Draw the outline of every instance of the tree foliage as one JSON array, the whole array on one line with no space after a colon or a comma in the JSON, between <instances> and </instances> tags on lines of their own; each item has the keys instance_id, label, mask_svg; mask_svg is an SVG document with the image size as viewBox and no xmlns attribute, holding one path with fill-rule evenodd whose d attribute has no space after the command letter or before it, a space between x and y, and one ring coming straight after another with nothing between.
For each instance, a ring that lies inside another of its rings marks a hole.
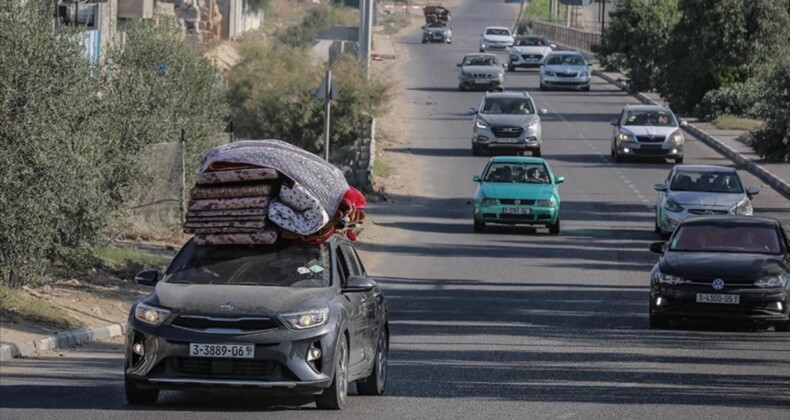
<instances>
[{"instance_id":1,"label":"tree foliage","mask_svg":"<svg viewBox=\"0 0 790 420\"><path fill-rule=\"evenodd\" d=\"M780 162L790 162L790 111L790 61L790 50L786 50L760 72L762 81L761 96L758 107L758 115L766 122L750 134L750 139L753 147L758 154L768 160Z\"/></svg>"},{"instance_id":2,"label":"tree foliage","mask_svg":"<svg viewBox=\"0 0 790 420\"><path fill-rule=\"evenodd\" d=\"M680 18L678 7L678 0L624 0L611 15L597 52L601 62L611 69L627 72L631 81L631 87L636 90L647 91L657 88L657 83L662 64L662 58L670 41L672 33Z\"/></svg>"},{"instance_id":3,"label":"tree foliage","mask_svg":"<svg viewBox=\"0 0 790 420\"><path fill-rule=\"evenodd\" d=\"M307 15L298 23L289 25L279 31L276 35L278 41L287 45L295 47L305 46L317 38L324 32L336 25L343 26L358 26L358 17L349 7L334 7L326 5L321 5L309 9Z\"/></svg>"}]
</instances>

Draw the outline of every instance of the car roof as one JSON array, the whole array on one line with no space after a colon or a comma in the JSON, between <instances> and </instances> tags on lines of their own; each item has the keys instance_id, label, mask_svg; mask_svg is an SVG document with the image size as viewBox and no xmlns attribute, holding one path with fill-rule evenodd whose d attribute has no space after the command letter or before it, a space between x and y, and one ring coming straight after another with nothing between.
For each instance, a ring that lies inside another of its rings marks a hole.
<instances>
[{"instance_id":1,"label":"car roof","mask_svg":"<svg viewBox=\"0 0 790 420\"><path fill-rule=\"evenodd\" d=\"M710 224L712 221L715 224L733 224L733 223L741 225L761 225L774 227L778 225L778 221L774 218L757 216L729 215L699 216L694 215L688 217L681 222L680 226L692 224Z\"/></svg>"},{"instance_id":2,"label":"car roof","mask_svg":"<svg viewBox=\"0 0 790 420\"><path fill-rule=\"evenodd\" d=\"M531 98L527 91L522 92L514 91L505 91L503 92L490 92L486 93L485 98Z\"/></svg>"},{"instance_id":3,"label":"car roof","mask_svg":"<svg viewBox=\"0 0 790 420\"><path fill-rule=\"evenodd\" d=\"M502 29L510 31L510 28L501 26L488 26L484 29L486 30L491 29Z\"/></svg>"},{"instance_id":4,"label":"car roof","mask_svg":"<svg viewBox=\"0 0 790 420\"><path fill-rule=\"evenodd\" d=\"M715 165L676 165L676 171L681 172L736 172L736 169L732 167Z\"/></svg>"},{"instance_id":5,"label":"car roof","mask_svg":"<svg viewBox=\"0 0 790 420\"><path fill-rule=\"evenodd\" d=\"M527 35L519 35L516 37L520 39L535 38L542 39L546 39L546 37L542 35L538 35L531 34Z\"/></svg>"},{"instance_id":6,"label":"car roof","mask_svg":"<svg viewBox=\"0 0 790 420\"><path fill-rule=\"evenodd\" d=\"M573 50L565 50L557 51L559 50L555 50L551 52L548 54L553 55L579 55L583 57L585 56L581 53L581 52Z\"/></svg>"},{"instance_id":7,"label":"car roof","mask_svg":"<svg viewBox=\"0 0 790 420\"><path fill-rule=\"evenodd\" d=\"M535 164L546 163L545 159L534 157L525 157L503 156L496 156L498 157L493 157L488 161L491 163L530 163Z\"/></svg>"},{"instance_id":8,"label":"car roof","mask_svg":"<svg viewBox=\"0 0 790 420\"><path fill-rule=\"evenodd\" d=\"M464 55L464 58L472 56L476 56L493 57L498 58L497 54L491 53L480 53L476 52L474 53L468 53Z\"/></svg>"},{"instance_id":9,"label":"car roof","mask_svg":"<svg viewBox=\"0 0 790 420\"><path fill-rule=\"evenodd\" d=\"M672 111L667 107L659 105L636 104L627 104L623 107L629 110L644 111L657 110Z\"/></svg>"}]
</instances>

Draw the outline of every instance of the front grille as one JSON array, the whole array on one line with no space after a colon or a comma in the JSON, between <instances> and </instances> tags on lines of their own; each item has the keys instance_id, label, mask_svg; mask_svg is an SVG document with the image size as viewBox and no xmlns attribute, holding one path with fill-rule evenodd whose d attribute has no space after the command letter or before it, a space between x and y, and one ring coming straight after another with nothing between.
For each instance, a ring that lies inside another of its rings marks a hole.
<instances>
[{"instance_id":1,"label":"front grille","mask_svg":"<svg viewBox=\"0 0 790 420\"><path fill-rule=\"evenodd\" d=\"M474 73L470 75L474 78L485 79L489 78L493 78L493 75L489 73Z\"/></svg>"},{"instance_id":2,"label":"front grille","mask_svg":"<svg viewBox=\"0 0 790 420\"><path fill-rule=\"evenodd\" d=\"M209 329L233 329L255 331L265 330L278 328L279 326L276 322L269 318L241 317L230 318L187 315L180 315L171 323L175 326L192 329L202 330Z\"/></svg>"},{"instance_id":3,"label":"front grille","mask_svg":"<svg viewBox=\"0 0 790 420\"><path fill-rule=\"evenodd\" d=\"M272 374L278 362L267 360L255 360L204 358L175 357L170 359L170 365L180 376L209 377L250 378L263 377Z\"/></svg>"},{"instance_id":4,"label":"front grille","mask_svg":"<svg viewBox=\"0 0 790 420\"><path fill-rule=\"evenodd\" d=\"M665 136L637 136L637 141L640 142L655 143L659 143L664 142L665 138Z\"/></svg>"},{"instance_id":5,"label":"front grille","mask_svg":"<svg viewBox=\"0 0 790 420\"><path fill-rule=\"evenodd\" d=\"M531 206L535 204L535 200L527 199L521 199L519 204L522 205ZM515 199L499 199L500 203L503 204L510 205L514 205L515 203Z\"/></svg>"},{"instance_id":6,"label":"front grille","mask_svg":"<svg viewBox=\"0 0 790 420\"><path fill-rule=\"evenodd\" d=\"M570 72L566 73L562 72L557 72L556 75L557 77L561 77L574 78L578 76L578 73L576 72Z\"/></svg>"},{"instance_id":7,"label":"front grille","mask_svg":"<svg viewBox=\"0 0 790 420\"><path fill-rule=\"evenodd\" d=\"M505 138L507 137L512 138L519 137L523 133L524 129L520 127L492 127L491 130L495 135L497 137L501 137Z\"/></svg>"},{"instance_id":8,"label":"front grille","mask_svg":"<svg viewBox=\"0 0 790 420\"><path fill-rule=\"evenodd\" d=\"M541 59L543 56L539 54L526 54L522 55L522 58L526 60L529 59Z\"/></svg>"},{"instance_id":9,"label":"front grille","mask_svg":"<svg viewBox=\"0 0 790 420\"><path fill-rule=\"evenodd\" d=\"M725 215L729 213L727 210L720 210L698 209L688 209L689 213L697 215Z\"/></svg>"}]
</instances>

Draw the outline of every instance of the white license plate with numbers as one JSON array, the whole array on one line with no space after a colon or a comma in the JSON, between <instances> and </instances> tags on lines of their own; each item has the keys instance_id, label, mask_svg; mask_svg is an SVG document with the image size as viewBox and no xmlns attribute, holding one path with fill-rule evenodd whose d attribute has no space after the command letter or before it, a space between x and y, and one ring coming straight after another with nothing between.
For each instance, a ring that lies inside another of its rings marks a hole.
<instances>
[{"instance_id":1,"label":"white license plate with numbers","mask_svg":"<svg viewBox=\"0 0 790 420\"><path fill-rule=\"evenodd\" d=\"M530 215L531 213L531 209L529 208L507 207L502 208L502 212L506 214L525 215Z\"/></svg>"},{"instance_id":2,"label":"white license plate with numbers","mask_svg":"<svg viewBox=\"0 0 790 420\"><path fill-rule=\"evenodd\" d=\"M731 304L740 304L740 295L718 294L709 294L697 293L696 296L696 302L699 303Z\"/></svg>"},{"instance_id":3,"label":"white license plate with numbers","mask_svg":"<svg viewBox=\"0 0 790 420\"><path fill-rule=\"evenodd\" d=\"M252 344L208 344L190 343L190 357L201 357L224 358L254 358L254 354L255 346Z\"/></svg>"},{"instance_id":4,"label":"white license plate with numbers","mask_svg":"<svg viewBox=\"0 0 790 420\"><path fill-rule=\"evenodd\" d=\"M495 141L497 143L516 143L520 140L517 138L496 138Z\"/></svg>"}]
</instances>

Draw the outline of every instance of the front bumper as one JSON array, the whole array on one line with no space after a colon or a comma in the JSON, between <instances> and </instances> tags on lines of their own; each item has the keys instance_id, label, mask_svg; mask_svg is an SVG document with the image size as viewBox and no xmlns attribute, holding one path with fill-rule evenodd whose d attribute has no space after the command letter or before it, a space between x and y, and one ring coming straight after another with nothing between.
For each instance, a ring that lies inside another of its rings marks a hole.
<instances>
[{"instance_id":1,"label":"front bumper","mask_svg":"<svg viewBox=\"0 0 790 420\"><path fill-rule=\"evenodd\" d=\"M555 223L559 215L559 207L539 207L528 205L481 205L478 201L475 205L474 219L478 222L505 224L510 224L541 225L548 226ZM512 209L519 209L518 212L528 211L530 214L517 214L505 213L505 208Z\"/></svg>"},{"instance_id":2,"label":"front bumper","mask_svg":"<svg viewBox=\"0 0 790 420\"><path fill-rule=\"evenodd\" d=\"M517 68L538 68L543 58L543 56L539 54L527 54L523 55L519 54L510 54L509 59L509 66Z\"/></svg>"},{"instance_id":3,"label":"front bumper","mask_svg":"<svg viewBox=\"0 0 790 420\"><path fill-rule=\"evenodd\" d=\"M503 81L498 78L459 78L459 83L463 86L468 89L501 89L503 85Z\"/></svg>"},{"instance_id":4,"label":"front bumper","mask_svg":"<svg viewBox=\"0 0 790 420\"><path fill-rule=\"evenodd\" d=\"M684 143L665 142L659 143L648 143L633 141L618 141L616 146L618 153L623 155L645 157L682 158L684 153Z\"/></svg>"},{"instance_id":5,"label":"front bumper","mask_svg":"<svg viewBox=\"0 0 790 420\"><path fill-rule=\"evenodd\" d=\"M480 44L480 49L487 50L504 50L512 47L512 43L498 43L484 42Z\"/></svg>"},{"instance_id":6,"label":"front bumper","mask_svg":"<svg viewBox=\"0 0 790 420\"><path fill-rule=\"evenodd\" d=\"M491 150L507 150L514 151L537 150L541 148L541 141L537 127L524 129L517 137L497 137L491 127L485 128L475 127L472 139L472 146L482 150L490 149Z\"/></svg>"},{"instance_id":7,"label":"front bumper","mask_svg":"<svg viewBox=\"0 0 790 420\"><path fill-rule=\"evenodd\" d=\"M561 88L578 89L590 88L590 76L568 77L549 76L543 75L541 79L541 84L545 86Z\"/></svg>"},{"instance_id":8,"label":"front bumper","mask_svg":"<svg viewBox=\"0 0 790 420\"><path fill-rule=\"evenodd\" d=\"M651 300L650 305L651 315L666 318L682 318L733 321L774 322L784 322L790 319L790 309L787 290L782 288L761 289L757 288L726 288L716 292L708 285L688 285L674 286L655 284L651 288ZM696 303L696 293L734 294L739 296L740 304Z\"/></svg>"},{"instance_id":9,"label":"front bumper","mask_svg":"<svg viewBox=\"0 0 790 420\"><path fill-rule=\"evenodd\" d=\"M443 42L450 43L452 40L452 35L445 33L428 33L424 32L422 35L422 40L426 42Z\"/></svg>"},{"instance_id":10,"label":"front bumper","mask_svg":"<svg viewBox=\"0 0 790 420\"><path fill-rule=\"evenodd\" d=\"M156 328L135 324L128 331L126 337L126 352L125 378L141 388L167 389L244 387L284 390L290 393L315 394L330 386L334 372L334 356L338 334L329 326L303 331L293 331L282 328L241 335L213 334L186 330L170 326ZM251 344L255 346L254 358L246 359L191 357L189 353L190 343L211 344ZM322 357L316 361L307 362L307 352L310 345L320 346ZM143 355L139 355L132 350L135 343L142 343L145 350Z\"/></svg>"}]
</instances>

